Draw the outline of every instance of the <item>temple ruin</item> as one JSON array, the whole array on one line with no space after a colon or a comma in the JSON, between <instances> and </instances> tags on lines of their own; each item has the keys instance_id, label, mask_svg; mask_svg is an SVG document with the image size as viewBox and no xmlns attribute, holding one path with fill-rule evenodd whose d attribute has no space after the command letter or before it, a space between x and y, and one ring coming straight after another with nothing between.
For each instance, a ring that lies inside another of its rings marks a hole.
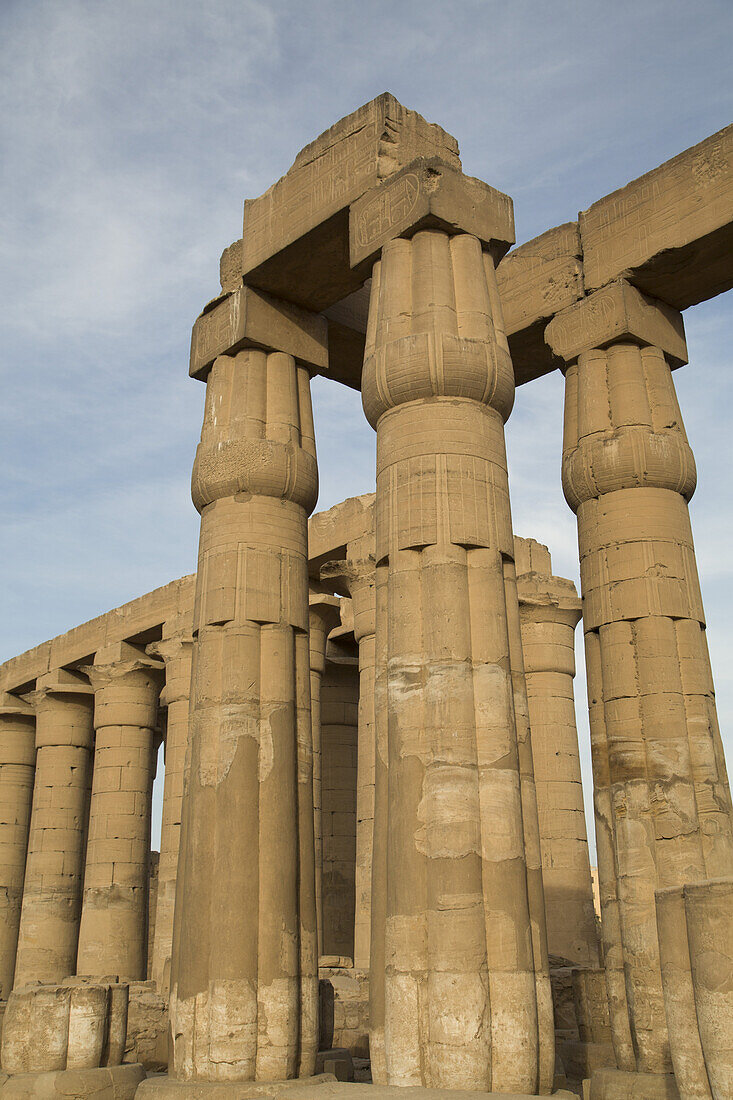
<instances>
[{"instance_id":1,"label":"temple ruin","mask_svg":"<svg viewBox=\"0 0 733 1100\"><path fill-rule=\"evenodd\" d=\"M202 519L197 574L181 578L0 665L0 1094L5 1097L275 1098L306 1100L408 1087L519 1096L583 1096L585 1100L729 1100L733 1095L733 819L688 508L697 477L672 374L689 360L681 311L733 287L733 125L532 240L515 248L512 199L462 171L456 139L384 93L332 127L299 153L291 169L261 197L245 201L243 234L221 256L221 290L193 324L189 374L207 385L191 494ZM562 486L578 525L581 589L553 574L549 549L513 530L504 431L518 388L555 369L566 378ZM365 415L376 434L376 491L314 515L319 479L309 384L315 374L361 391ZM582 621L590 717L596 852L587 845L573 689L575 628ZM150 853L152 788L160 744L166 751L160 853ZM598 866L598 913L590 867Z\"/></svg>"}]
</instances>

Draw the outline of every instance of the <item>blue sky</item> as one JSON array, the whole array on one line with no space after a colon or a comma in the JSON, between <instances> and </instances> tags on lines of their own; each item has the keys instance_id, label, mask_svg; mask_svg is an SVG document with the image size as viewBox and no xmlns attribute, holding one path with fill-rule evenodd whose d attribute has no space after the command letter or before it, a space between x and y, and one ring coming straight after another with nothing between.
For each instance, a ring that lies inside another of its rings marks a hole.
<instances>
[{"instance_id":1,"label":"blue sky","mask_svg":"<svg viewBox=\"0 0 733 1100\"><path fill-rule=\"evenodd\" d=\"M733 7L729 0L554 0L420 0L268 0L0 0L0 279L3 385L0 419L2 486L0 661L195 568L198 519L189 498L190 469L200 428L205 388L186 376L191 323L218 288L218 255L241 232L242 199L259 194L287 169L299 148L336 120L385 89L459 138L464 170L513 195L518 242L576 216L580 208L731 122ZM730 293L685 313L691 364L676 374L682 410L698 466L699 484L692 511L724 739L733 748L733 600L731 448L733 297ZM550 545L556 572L577 579L575 522L559 490L563 379L555 375L520 389L507 432L515 529ZM322 380L313 384L321 478L319 510L374 486L374 438L353 392ZM589 772L582 666L576 683L583 758Z\"/></svg>"}]
</instances>

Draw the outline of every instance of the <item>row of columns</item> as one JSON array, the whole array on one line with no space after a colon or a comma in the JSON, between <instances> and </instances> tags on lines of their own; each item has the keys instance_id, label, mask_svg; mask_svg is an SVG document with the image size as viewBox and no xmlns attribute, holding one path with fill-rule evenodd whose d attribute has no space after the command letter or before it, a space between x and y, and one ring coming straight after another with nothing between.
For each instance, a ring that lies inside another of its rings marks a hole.
<instances>
[{"instance_id":1,"label":"row of columns","mask_svg":"<svg viewBox=\"0 0 733 1100\"><path fill-rule=\"evenodd\" d=\"M162 702L168 709L163 833L161 838L162 882L158 902L151 969L159 983L163 983L172 940L171 883L175 883L178 848L176 821L180 821L183 757L185 753L192 641L183 635L155 644L153 657L138 647L120 642L97 651L93 664L78 671L60 669L38 677L34 690L22 699L5 692L0 705L0 907L0 996L6 1000L11 989L34 980L60 981L73 974L143 980L147 975L148 880L152 791L158 743L158 705L165 674Z\"/></svg>"}]
</instances>

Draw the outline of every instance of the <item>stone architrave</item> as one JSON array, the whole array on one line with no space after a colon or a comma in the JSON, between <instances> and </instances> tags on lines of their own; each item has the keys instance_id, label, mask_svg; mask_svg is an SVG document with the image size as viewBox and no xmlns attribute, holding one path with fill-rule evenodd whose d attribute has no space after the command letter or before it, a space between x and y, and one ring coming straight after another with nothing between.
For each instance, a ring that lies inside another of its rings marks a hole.
<instances>
[{"instance_id":1,"label":"stone architrave","mask_svg":"<svg viewBox=\"0 0 733 1100\"><path fill-rule=\"evenodd\" d=\"M63 669L38 677L35 690L28 698L36 712L36 763L30 828L14 983L18 987L32 981L60 981L76 972L76 967L92 768L93 726L93 687L80 675Z\"/></svg>"},{"instance_id":2,"label":"stone architrave","mask_svg":"<svg viewBox=\"0 0 733 1100\"><path fill-rule=\"evenodd\" d=\"M341 593L351 598L354 618L354 634L359 650L359 700L356 822L354 968L367 971L370 963L373 835L374 829L375 719L375 640L376 594L374 526L371 531L348 544L345 560L328 563L321 568L321 579L337 584Z\"/></svg>"},{"instance_id":3,"label":"stone architrave","mask_svg":"<svg viewBox=\"0 0 733 1100\"><path fill-rule=\"evenodd\" d=\"M95 692L95 754L77 968L79 975L98 977L114 973L127 980L146 979L148 880L152 786L155 764L157 709L164 662L147 656L143 650L126 643L114 643L97 652L93 665L85 667Z\"/></svg>"},{"instance_id":4,"label":"stone architrave","mask_svg":"<svg viewBox=\"0 0 733 1100\"><path fill-rule=\"evenodd\" d=\"M340 602L337 597L326 593L312 591L309 595L309 640L313 775L315 882L316 911L318 924L318 948L319 958L323 953L323 842L322 819L322 747L321 724L321 688L326 658L326 646L329 633L340 621Z\"/></svg>"},{"instance_id":5,"label":"stone architrave","mask_svg":"<svg viewBox=\"0 0 733 1100\"><path fill-rule=\"evenodd\" d=\"M35 719L33 708L19 697L3 692L0 696L0 1000L7 1000L13 985L29 830L35 766Z\"/></svg>"},{"instance_id":6,"label":"stone architrave","mask_svg":"<svg viewBox=\"0 0 733 1100\"><path fill-rule=\"evenodd\" d=\"M314 1073L318 996L308 618L307 519L317 498L317 470L308 370L274 347L267 351L250 349L216 359L208 376L204 422L192 478L192 498L202 518L194 616L194 652L171 977L171 1067L178 1081L280 1080Z\"/></svg>"},{"instance_id":7,"label":"stone architrave","mask_svg":"<svg viewBox=\"0 0 733 1100\"><path fill-rule=\"evenodd\" d=\"M503 428L513 403L514 387L492 260L474 236L424 229L410 238L388 241L373 271L362 394L366 417L377 431L376 554L376 709L377 745L372 922L371 1015L373 1065L389 1084L526 1092L552 1087L552 1066L541 1068L532 921L544 932L544 913L531 912L526 852L533 838L525 832L513 671L519 676L514 625L519 630L513 567L513 545Z\"/></svg>"},{"instance_id":8,"label":"stone architrave","mask_svg":"<svg viewBox=\"0 0 733 1100\"><path fill-rule=\"evenodd\" d=\"M160 705L166 708L165 741L165 766L159 864L158 868L155 919L150 976L164 996L169 992L176 884L180 840L184 766L188 735L189 702L193 640L192 635L181 634L150 644L147 651L165 662L165 684L160 695Z\"/></svg>"},{"instance_id":9,"label":"stone architrave","mask_svg":"<svg viewBox=\"0 0 733 1100\"><path fill-rule=\"evenodd\" d=\"M653 300L645 299L639 312L628 309L626 330L608 327L606 313L594 307L604 290L587 298L587 316L572 306L573 340L561 343L567 355L563 484L566 499L577 516L591 709L602 704L603 720L594 730L594 781L599 817L599 878L615 876L626 991L638 1073L667 1074L672 1070L663 997L654 890L730 873L733 863L733 826L730 794L718 725L688 508L696 480L694 460L684 432L670 367L684 358L682 321L661 305L655 320ZM548 328L548 342L567 331L562 314ZM615 286L610 293L629 301L626 288Z\"/></svg>"},{"instance_id":10,"label":"stone architrave","mask_svg":"<svg viewBox=\"0 0 733 1100\"><path fill-rule=\"evenodd\" d=\"M521 629L539 820L549 953L581 967L598 967L599 953L584 810L573 684L575 672L574 629L581 617L581 605L572 582L552 576L549 550L533 539L515 539Z\"/></svg>"}]
</instances>

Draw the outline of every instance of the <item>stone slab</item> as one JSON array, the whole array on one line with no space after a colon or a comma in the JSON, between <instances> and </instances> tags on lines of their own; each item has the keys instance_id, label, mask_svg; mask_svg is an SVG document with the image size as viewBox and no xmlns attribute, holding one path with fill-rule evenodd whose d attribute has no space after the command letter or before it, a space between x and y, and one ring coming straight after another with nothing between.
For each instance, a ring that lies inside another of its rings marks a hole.
<instances>
[{"instance_id":1,"label":"stone slab","mask_svg":"<svg viewBox=\"0 0 733 1100\"><path fill-rule=\"evenodd\" d=\"M580 235L577 222L570 222L552 229L510 251L501 261L497 269L497 280L517 386L557 369L561 364L544 340L545 325L554 315L582 298L584 293Z\"/></svg>"},{"instance_id":2,"label":"stone slab","mask_svg":"<svg viewBox=\"0 0 733 1100\"><path fill-rule=\"evenodd\" d=\"M321 310L356 290L361 280L351 271L348 260L348 206L380 181L392 175L419 156L438 156L455 169L461 170L457 140L440 128L400 104L390 93L383 93L328 129L299 153L289 171L262 196L245 202L242 253L242 274L247 284L310 309Z\"/></svg>"},{"instance_id":3,"label":"stone slab","mask_svg":"<svg viewBox=\"0 0 733 1100\"><path fill-rule=\"evenodd\" d=\"M348 543L370 532L373 528L374 518L373 514L375 493L347 499L328 510L313 515L309 521L309 575L316 581L320 581L320 567L328 561L339 560L345 557Z\"/></svg>"},{"instance_id":4,"label":"stone slab","mask_svg":"<svg viewBox=\"0 0 733 1100\"><path fill-rule=\"evenodd\" d=\"M603 1068L595 1071L590 1079L589 1100L679 1100L679 1092L672 1076L640 1073L633 1073L611 1068Z\"/></svg>"},{"instance_id":5,"label":"stone slab","mask_svg":"<svg viewBox=\"0 0 733 1100\"><path fill-rule=\"evenodd\" d=\"M687 362L687 351L681 314L659 301L648 298L624 280L618 280L558 314L546 328L545 339L554 354L566 362L572 361L585 351L606 347L615 342L628 338L642 345L658 345L669 357L675 367Z\"/></svg>"},{"instance_id":6,"label":"stone slab","mask_svg":"<svg viewBox=\"0 0 733 1100\"><path fill-rule=\"evenodd\" d=\"M204 381L216 357L225 354L234 354L247 346L288 353L312 370L325 371L328 367L328 347L327 324L325 318L247 287L242 287L210 303L194 323L191 340L189 374Z\"/></svg>"},{"instance_id":7,"label":"stone slab","mask_svg":"<svg viewBox=\"0 0 733 1100\"><path fill-rule=\"evenodd\" d=\"M733 124L603 198L579 215L586 290L593 290L622 275L641 289L681 310L733 287Z\"/></svg>"},{"instance_id":8,"label":"stone slab","mask_svg":"<svg viewBox=\"0 0 733 1100\"><path fill-rule=\"evenodd\" d=\"M351 267L368 275L384 244L398 237L410 236L422 229L440 229L452 234L467 233L476 236L497 262L515 241L512 201L510 197L477 179L463 175L438 158L418 158L403 169L352 203L349 210L349 242Z\"/></svg>"},{"instance_id":9,"label":"stone slab","mask_svg":"<svg viewBox=\"0 0 733 1100\"><path fill-rule=\"evenodd\" d=\"M145 1077L145 1070L140 1064L79 1070L65 1070L51 1073L25 1074L8 1077L3 1081L0 1077L0 1097L4 1100L48 1100L65 1098L69 1100L84 1100L88 1097L98 1100L134 1100Z\"/></svg>"},{"instance_id":10,"label":"stone slab","mask_svg":"<svg viewBox=\"0 0 733 1100\"><path fill-rule=\"evenodd\" d=\"M488 1094L496 1100L535 1100L528 1094L512 1094L430 1088L386 1086L354 1082L339 1082L331 1075L324 1075L306 1080L281 1082L230 1082L224 1083L180 1082L164 1077L149 1078L140 1087L136 1095L137 1100L253 1100L260 1097L283 1097L287 1100L411 1100L484 1100ZM552 1094L559 1100L577 1100L577 1095L564 1089Z\"/></svg>"}]
</instances>

